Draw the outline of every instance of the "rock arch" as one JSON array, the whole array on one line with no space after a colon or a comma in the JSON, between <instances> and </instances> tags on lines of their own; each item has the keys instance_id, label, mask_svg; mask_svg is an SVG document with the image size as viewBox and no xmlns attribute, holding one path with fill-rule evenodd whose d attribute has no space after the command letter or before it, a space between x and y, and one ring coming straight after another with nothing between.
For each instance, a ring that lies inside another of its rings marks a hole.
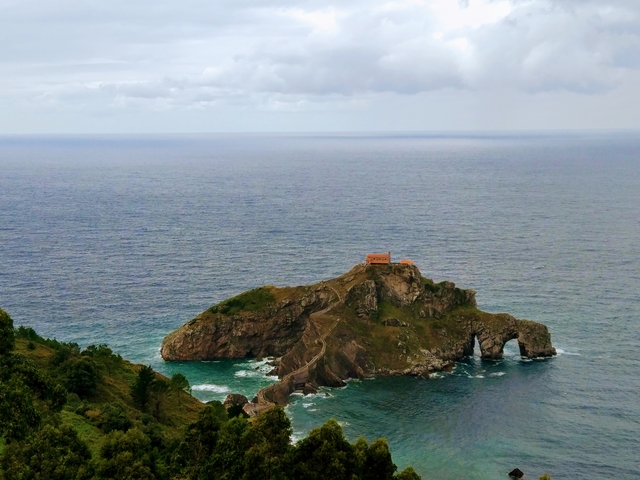
<instances>
[{"instance_id":1,"label":"rock arch","mask_svg":"<svg viewBox=\"0 0 640 480\"><path fill-rule=\"evenodd\" d=\"M482 359L489 360L498 360L503 358L504 346L510 340L517 339L521 356L526 358L549 357L556 354L556 350L552 347L550 335L546 326L542 324L526 320L519 320L507 314L497 314L492 322L474 321L471 326L469 339L464 349L464 355L473 355L476 338L479 345Z\"/></svg>"}]
</instances>

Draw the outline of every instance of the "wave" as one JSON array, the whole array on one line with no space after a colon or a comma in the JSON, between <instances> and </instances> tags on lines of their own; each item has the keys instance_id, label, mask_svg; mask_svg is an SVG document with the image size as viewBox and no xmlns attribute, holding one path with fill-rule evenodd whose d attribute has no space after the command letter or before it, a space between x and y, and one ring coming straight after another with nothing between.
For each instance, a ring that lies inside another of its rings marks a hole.
<instances>
[{"instance_id":1,"label":"wave","mask_svg":"<svg viewBox=\"0 0 640 480\"><path fill-rule=\"evenodd\" d=\"M505 375L505 372L495 372L488 375L491 377L500 377Z\"/></svg>"},{"instance_id":2,"label":"wave","mask_svg":"<svg viewBox=\"0 0 640 480\"><path fill-rule=\"evenodd\" d=\"M259 371L249 370L239 370L234 373L235 378L236 377L240 377L244 378L249 377L263 377L265 376L263 372Z\"/></svg>"},{"instance_id":3,"label":"wave","mask_svg":"<svg viewBox=\"0 0 640 480\"><path fill-rule=\"evenodd\" d=\"M192 390L199 391L203 391L217 393L226 393L230 391L229 387L225 385L207 384L198 384L200 385L195 385L191 387Z\"/></svg>"},{"instance_id":4,"label":"wave","mask_svg":"<svg viewBox=\"0 0 640 480\"><path fill-rule=\"evenodd\" d=\"M576 352L568 352L563 349L559 348L556 348L557 355L562 355L577 356L581 356L581 354Z\"/></svg>"},{"instance_id":5,"label":"wave","mask_svg":"<svg viewBox=\"0 0 640 480\"><path fill-rule=\"evenodd\" d=\"M268 367L270 370L272 367L266 363L273 361L273 357L266 357L259 361L255 360L247 360L247 361L234 364L234 366L253 369L257 368Z\"/></svg>"}]
</instances>

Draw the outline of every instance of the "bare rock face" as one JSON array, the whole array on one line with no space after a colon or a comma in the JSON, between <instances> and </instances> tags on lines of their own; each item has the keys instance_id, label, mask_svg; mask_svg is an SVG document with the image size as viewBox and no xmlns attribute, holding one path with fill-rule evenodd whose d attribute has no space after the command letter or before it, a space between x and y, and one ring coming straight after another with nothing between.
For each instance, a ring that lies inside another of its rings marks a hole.
<instances>
[{"instance_id":1,"label":"bare rock face","mask_svg":"<svg viewBox=\"0 0 640 480\"><path fill-rule=\"evenodd\" d=\"M352 286L348 291L344 302L349 306L353 307L360 318L365 318L375 314L378 310L378 296L376 284L373 280L367 280L363 282Z\"/></svg>"},{"instance_id":2,"label":"bare rock face","mask_svg":"<svg viewBox=\"0 0 640 480\"><path fill-rule=\"evenodd\" d=\"M552 346L550 333L545 325L535 322L527 320L516 320L518 333L517 337L521 356L529 358L544 357L550 357L556 355L556 349Z\"/></svg>"},{"instance_id":3,"label":"bare rock face","mask_svg":"<svg viewBox=\"0 0 640 480\"><path fill-rule=\"evenodd\" d=\"M161 349L162 359L175 361L254 357L281 356L295 345L307 327L309 314L326 306L334 293L325 288L319 288L257 311L242 312L234 315L225 315L208 310L165 337Z\"/></svg>"},{"instance_id":4,"label":"bare rock face","mask_svg":"<svg viewBox=\"0 0 640 480\"><path fill-rule=\"evenodd\" d=\"M381 274L375 276L380 294L381 299L388 302L397 307L404 307L413 304L423 292L422 276L417 268L412 266L398 265L393 265L386 267L388 271L381 271Z\"/></svg>"}]
</instances>

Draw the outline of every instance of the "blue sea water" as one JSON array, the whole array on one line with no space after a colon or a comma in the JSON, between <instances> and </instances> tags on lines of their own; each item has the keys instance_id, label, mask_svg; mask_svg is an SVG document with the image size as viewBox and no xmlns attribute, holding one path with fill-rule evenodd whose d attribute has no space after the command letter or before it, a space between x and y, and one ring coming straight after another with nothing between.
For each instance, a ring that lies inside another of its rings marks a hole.
<instances>
[{"instance_id":1,"label":"blue sea water","mask_svg":"<svg viewBox=\"0 0 640 480\"><path fill-rule=\"evenodd\" d=\"M478 307L546 323L561 354L548 361L521 361L515 344L507 343L505 360L485 363L476 356L436 379L388 378L351 382L342 390L324 389L316 396L294 396L288 409L297 439L332 416L341 422L349 439L387 437L399 468L412 464L425 479L498 479L517 466L534 479L546 471L555 479L628 479L640 477L640 174L640 133L583 134L391 135L223 135L55 137L0 137L0 304L18 324L33 326L40 334L82 344L107 343L128 358L168 374L184 372L201 400L222 399L231 391L251 395L274 379L265 376L268 366L251 359L167 364L158 356L162 337L214 303L261 284L300 285L331 278L348 270L368 252L383 251L414 260L425 276L477 290Z\"/></svg>"}]
</instances>

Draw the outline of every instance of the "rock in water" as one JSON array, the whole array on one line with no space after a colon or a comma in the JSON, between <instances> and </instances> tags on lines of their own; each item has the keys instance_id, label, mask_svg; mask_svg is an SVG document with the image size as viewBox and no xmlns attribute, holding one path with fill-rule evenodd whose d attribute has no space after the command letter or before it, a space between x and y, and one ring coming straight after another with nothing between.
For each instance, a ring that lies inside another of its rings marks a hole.
<instances>
[{"instance_id":1,"label":"rock in water","mask_svg":"<svg viewBox=\"0 0 640 480\"><path fill-rule=\"evenodd\" d=\"M229 393L224 401L223 405L228 406L243 406L248 403L249 403L248 399L244 395L232 393Z\"/></svg>"}]
</instances>

